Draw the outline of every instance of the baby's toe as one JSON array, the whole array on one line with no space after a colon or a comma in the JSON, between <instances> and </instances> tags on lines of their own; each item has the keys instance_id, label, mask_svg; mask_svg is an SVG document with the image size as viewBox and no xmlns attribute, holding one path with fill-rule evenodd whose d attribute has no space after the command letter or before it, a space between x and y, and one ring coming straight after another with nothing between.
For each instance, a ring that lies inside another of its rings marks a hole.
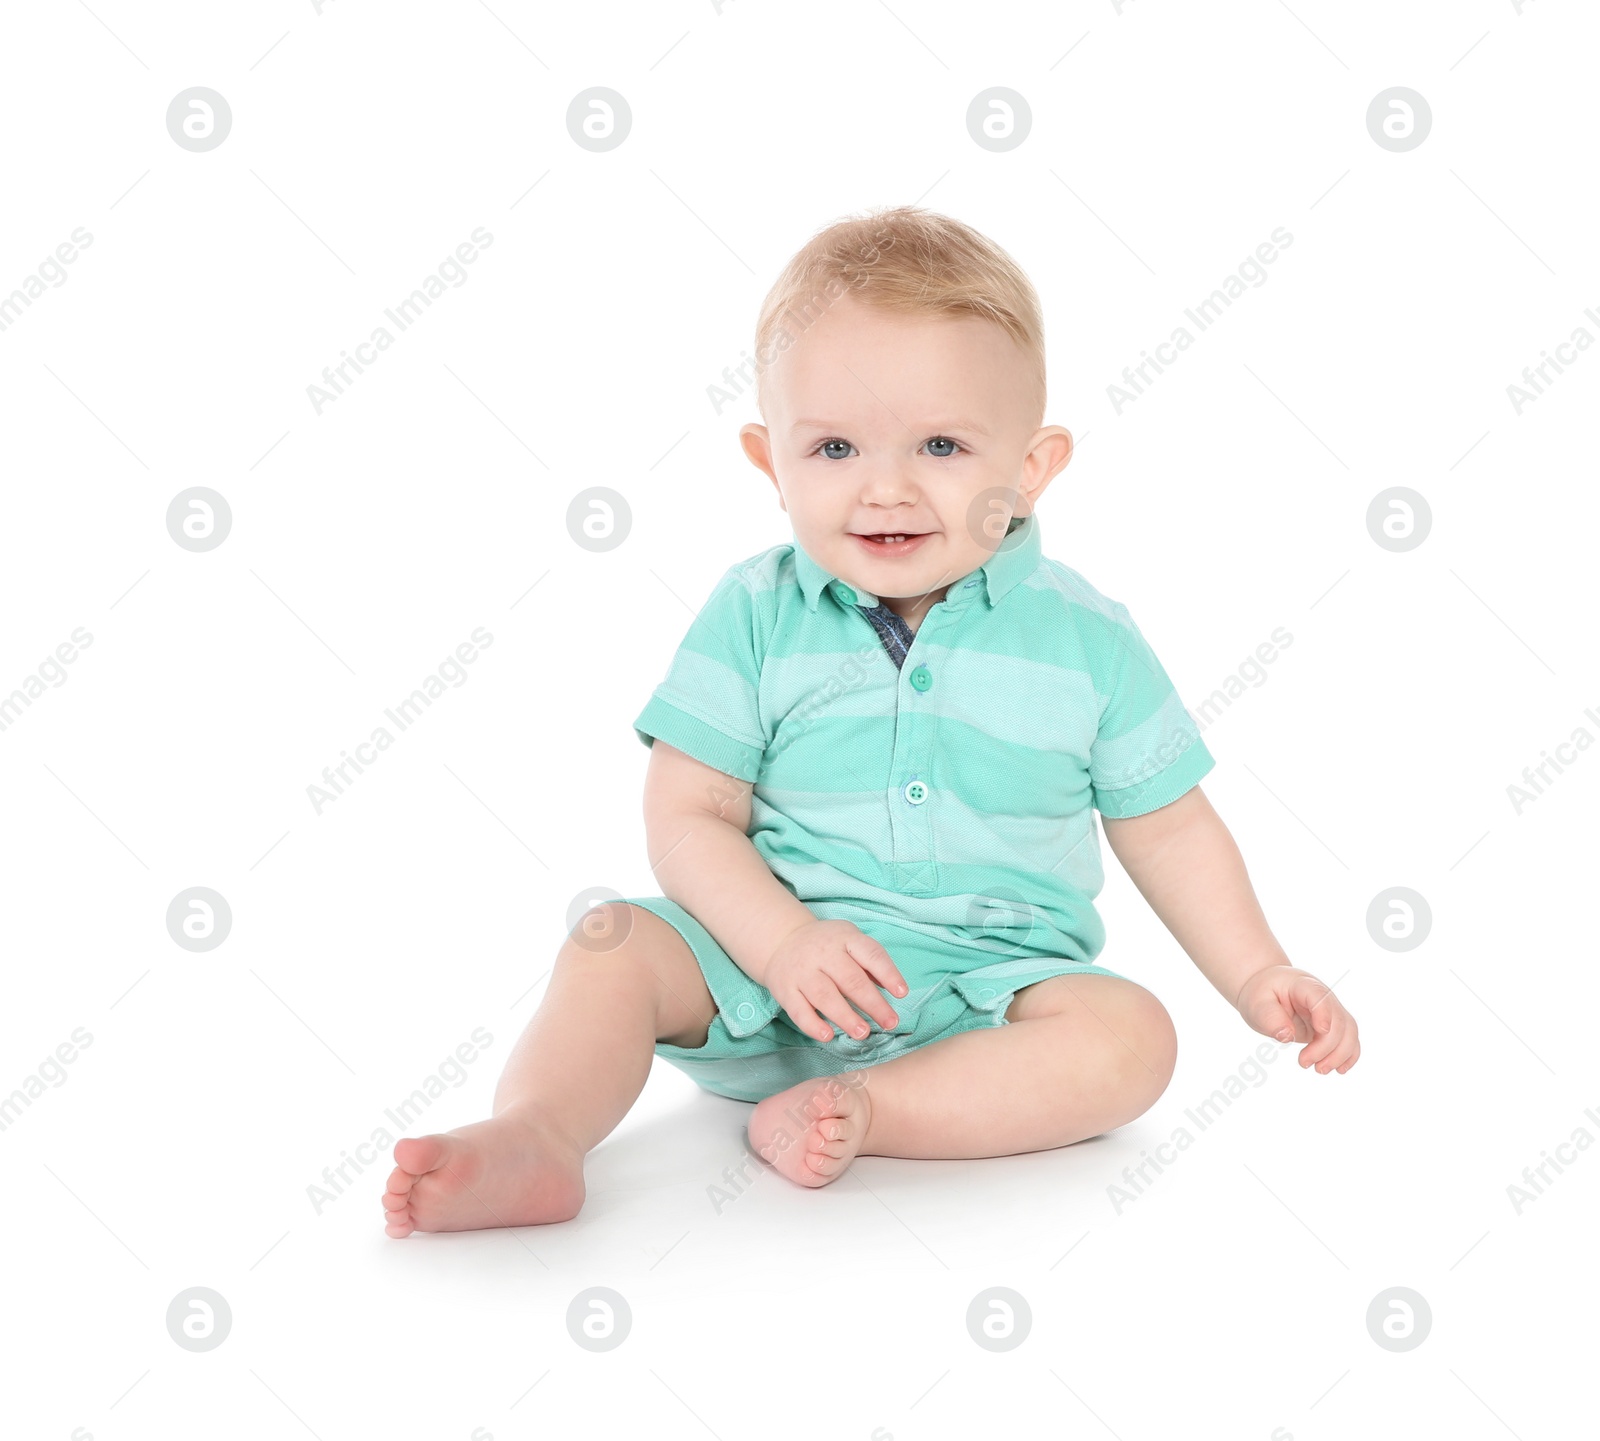
<instances>
[{"instance_id":1,"label":"baby's toe","mask_svg":"<svg viewBox=\"0 0 1600 1441\"><path fill-rule=\"evenodd\" d=\"M803 1158L807 1170L820 1179L831 1179L841 1173L847 1163L844 1159L834 1157L823 1152L810 1152Z\"/></svg>"},{"instance_id":2,"label":"baby's toe","mask_svg":"<svg viewBox=\"0 0 1600 1441\"><path fill-rule=\"evenodd\" d=\"M395 1143L393 1155L397 1163L396 1175L409 1174L412 1179L437 1169L446 1159L446 1137L442 1135L427 1136L403 1138ZM392 1185L390 1189L409 1189Z\"/></svg>"},{"instance_id":3,"label":"baby's toe","mask_svg":"<svg viewBox=\"0 0 1600 1441\"><path fill-rule=\"evenodd\" d=\"M419 1177L415 1174L397 1166L391 1173L386 1184L386 1192L402 1195L406 1195Z\"/></svg>"}]
</instances>

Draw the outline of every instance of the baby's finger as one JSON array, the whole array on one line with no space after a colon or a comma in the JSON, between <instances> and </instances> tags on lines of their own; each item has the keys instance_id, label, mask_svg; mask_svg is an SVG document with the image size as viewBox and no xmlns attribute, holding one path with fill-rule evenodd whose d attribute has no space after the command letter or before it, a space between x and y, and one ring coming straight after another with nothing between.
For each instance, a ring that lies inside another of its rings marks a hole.
<instances>
[{"instance_id":1,"label":"baby's finger","mask_svg":"<svg viewBox=\"0 0 1600 1441\"><path fill-rule=\"evenodd\" d=\"M1327 1030L1310 1041L1301 1053L1298 1063L1303 1067L1309 1067L1317 1064L1338 1049L1343 1040L1344 1028L1337 1018L1332 1018Z\"/></svg>"},{"instance_id":2,"label":"baby's finger","mask_svg":"<svg viewBox=\"0 0 1600 1441\"><path fill-rule=\"evenodd\" d=\"M1274 996L1265 998L1261 1003L1251 1008L1252 1014L1246 1018L1260 1033L1274 1037L1282 1042L1293 1039L1296 1016Z\"/></svg>"},{"instance_id":3,"label":"baby's finger","mask_svg":"<svg viewBox=\"0 0 1600 1441\"><path fill-rule=\"evenodd\" d=\"M1255 1029L1280 1041L1305 1040L1310 1038L1309 1033L1300 1034L1306 1023L1293 1007L1292 998L1273 993L1258 996L1249 1008L1246 1020Z\"/></svg>"},{"instance_id":4,"label":"baby's finger","mask_svg":"<svg viewBox=\"0 0 1600 1441\"><path fill-rule=\"evenodd\" d=\"M1360 1042L1358 1028L1354 1018L1346 1015L1341 1050L1341 1063L1346 1064L1360 1054Z\"/></svg>"},{"instance_id":5,"label":"baby's finger","mask_svg":"<svg viewBox=\"0 0 1600 1441\"><path fill-rule=\"evenodd\" d=\"M1342 1044L1317 1067L1322 1074L1343 1073L1353 1056L1353 1049L1347 1038Z\"/></svg>"},{"instance_id":6,"label":"baby's finger","mask_svg":"<svg viewBox=\"0 0 1600 1441\"><path fill-rule=\"evenodd\" d=\"M891 1029L897 1022L896 1014L864 969L856 965L846 975L833 977L840 989L859 1010L871 1016L886 1030Z\"/></svg>"},{"instance_id":7,"label":"baby's finger","mask_svg":"<svg viewBox=\"0 0 1600 1441\"><path fill-rule=\"evenodd\" d=\"M1316 1063L1315 1068L1319 1074L1331 1074L1347 1060L1351 1051L1351 1044L1348 1034L1343 1034L1338 1045Z\"/></svg>"},{"instance_id":8,"label":"baby's finger","mask_svg":"<svg viewBox=\"0 0 1600 1441\"><path fill-rule=\"evenodd\" d=\"M1334 1017L1323 1008L1316 1010L1297 1009L1301 1003L1300 997L1296 997L1295 1040L1318 1048L1316 1055L1324 1054L1321 1046L1333 1029Z\"/></svg>"},{"instance_id":9,"label":"baby's finger","mask_svg":"<svg viewBox=\"0 0 1600 1441\"><path fill-rule=\"evenodd\" d=\"M825 974L820 974L806 984L806 998L821 1014L834 1022L841 1031L858 1039L864 1039L869 1032L868 1026L854 1011L831 978ZM821 1039L833 1039L832 1032Z\"/></svg>"},{"instance_id":10,"label":"baby's finger","mask_svg":"<svg viewBox=\"0 0 1600 1441\"><path fill-rule=\"evenodd\" d=\"M1329 1031L1312 1037L1302 1050L1298 1058L1298 1064L1303 1068L1310 1068L1326 1057L1337 1044L1338 1038L1333 1028Z\"/></svg>"},{"instance_id":11,"label":"baby's finger","mask_svg":"<svg viewBox=\"0 0 1600 1441\"><path fill-rule=\"evenodd\" d=\"M883 946L864 933L858 932L854 935L847 937L844 944L846 952L872 976L878 984L895 995L903 997L908 994L908 984Z\"/></svg>"},{"instance_id":12,"label":"baby's finger","mask_svg":"<svg viewBox=\"0 0 1600 1441\"><path fill-rule=\"evenodd\" d=\"M1295 1008L1309 1018L1315 1031L1321 1033L1328 1030L1333 1018L1342 1013L1343 1009L1331 989L1324 983L1312 977L1297 977L1293 986L1292 997Z\"/></svg>"},{"instance_id":13,"label":"baby's finger","mask_svg":"<svg viewBox=\"0 0 1600 1441\"><path fill-rule=\"evenodd\" d=\"M784 1005L784 1009L797 1029L803 1033L824 1041L832 1039L833 1035L832 1029L807 1003L804 997L797 994L793 1002Z\"/></svg>"}]
</instances>

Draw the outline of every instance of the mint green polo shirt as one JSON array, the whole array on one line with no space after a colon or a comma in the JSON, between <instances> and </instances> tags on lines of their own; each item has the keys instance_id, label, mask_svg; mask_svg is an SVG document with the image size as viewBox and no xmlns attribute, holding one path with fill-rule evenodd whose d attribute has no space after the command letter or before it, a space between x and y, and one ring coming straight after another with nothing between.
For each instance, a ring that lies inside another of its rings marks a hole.
<instances>
[{"instance_id":1,"label":"mint green polo shirt","mask_svg":"<svg viewBox=\"0 0 1600 1441\"><path fill-rule=\"evenodd\" d=\"M1038 515L1017 518L992 557L930 607L898 669L862 608L880 598L828 572L795 542L774 546L732 566L719 580L633 726L645 746L658 738L752 787L749 837L776 877L820 919L846 918L877 939L914 932L933 950L970 953L973 968L1037 956L1090 964L1105 945L1104 927L1093 903L1105 880L1094 811L1116 818L1141 815L1177 800L1212 769L1214 761L1164 669L1123 604L1106 598L1075 570L1042 555Z\"/></svg>"}]
</instances>

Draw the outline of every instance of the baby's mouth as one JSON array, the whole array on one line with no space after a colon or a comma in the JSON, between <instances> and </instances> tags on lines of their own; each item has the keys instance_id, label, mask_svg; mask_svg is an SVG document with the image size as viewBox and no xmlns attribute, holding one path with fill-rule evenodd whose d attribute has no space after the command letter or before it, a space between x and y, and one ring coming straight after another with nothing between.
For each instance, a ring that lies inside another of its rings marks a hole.
<instances>
[{"instance_id":1,"label":"baby's mouth","mask_svg":"<svg viewBox=\"0 0 1600 1441\"><path fill-rule=\"evenodd\" d=\"M920 546L930 533L902 532L851 533L853 537L864 546L886 556L909 554Z\"/></svg>"}]
</instances>

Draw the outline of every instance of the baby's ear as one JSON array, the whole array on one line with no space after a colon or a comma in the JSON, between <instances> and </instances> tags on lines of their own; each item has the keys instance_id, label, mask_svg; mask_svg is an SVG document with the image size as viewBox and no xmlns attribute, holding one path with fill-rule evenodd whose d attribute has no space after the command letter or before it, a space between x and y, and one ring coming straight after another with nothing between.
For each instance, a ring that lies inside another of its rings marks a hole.
<instances>
[{"instance_id":1,"label":"baby's ear","mask_svg":"<svg viewBox=\"0 0 1600 1441\"><path fill-rule=\"evenodd\" d=\"M764 473L772 484L778 496L780 508L786 512L787 508L780 483L772 460L769 435L765 425L750 423L741 428L740 435L741 445L750 461Z\"/></svg>"},{"instance_id":2,"label":"baby's ear","mask_svg":"<svg viewBox=\"0 0 1600 1441\"><path fill-rule=\"evenodd\" d=\"M741 446L749 460L776 482L771 456L770 438L766 426L755 423L748 423L740 428L739 437Z\"/></svg>"}]
</instances>

